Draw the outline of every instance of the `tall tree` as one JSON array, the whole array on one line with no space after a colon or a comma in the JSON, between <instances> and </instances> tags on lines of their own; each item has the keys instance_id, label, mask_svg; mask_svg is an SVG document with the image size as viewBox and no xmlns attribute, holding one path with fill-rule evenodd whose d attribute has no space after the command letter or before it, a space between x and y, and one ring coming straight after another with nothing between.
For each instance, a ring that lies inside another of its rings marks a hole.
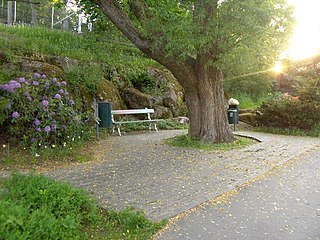
<instances>
[{"instance_id":1,"label":"tall tree","mask_svg":"<svg viewBox=\"0 0 320 240\"><path fill-rule=\"evenodd\" d=\"M234 138L227 121L226 110L223 87L223 75L222 71L231 59L240 59L239 64L247 66L254 63L253 53L260 57L268 57L272 54L278 53L283 49L285 36L290 29L291 11L284 0L175 0L82 0L83 4L92 9L92 3L96 4L121 32L147 56L155 60L170 70L185 90L185 98L189 113L190 123L189 133L192 137L215 143L220 142L232 142Z\"/></svg>"}]
</instances>

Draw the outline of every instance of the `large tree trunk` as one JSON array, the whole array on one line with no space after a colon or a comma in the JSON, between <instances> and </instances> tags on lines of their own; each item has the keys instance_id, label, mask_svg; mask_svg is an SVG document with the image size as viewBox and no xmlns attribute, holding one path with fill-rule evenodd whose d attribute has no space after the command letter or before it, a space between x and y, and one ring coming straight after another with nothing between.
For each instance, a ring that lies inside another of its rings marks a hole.
<instances>
[{"instance_id":1,"label":"large tree trunk","mask_svg":"<svg viewBox=\"0 0 320 240\"><path fill-rule=\"evenodd\" d=\"M201 139L207 142L217 143L222 142L232 142L234 138L227 120L227 112L222 83L222 74L220 70L216 68L208 66L206 67L200 65L197 69L197 79L193 80L198 83L196 87L190 89L186 86L185 96L189 114L190 122L189 135L194 138Z\"/></svg>"}]
</instances>

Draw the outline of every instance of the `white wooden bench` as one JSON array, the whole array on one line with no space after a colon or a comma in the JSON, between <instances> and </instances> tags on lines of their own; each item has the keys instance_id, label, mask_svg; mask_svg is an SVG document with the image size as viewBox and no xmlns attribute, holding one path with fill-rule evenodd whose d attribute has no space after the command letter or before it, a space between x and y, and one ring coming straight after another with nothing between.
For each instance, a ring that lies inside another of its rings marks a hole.
<instances>
[{"instance_id":1,"label":"white wooden bench","mask_svg":"<svg viewBox=\"0 0 320 240\"><path fill-rule=\"evenodd\" d=\"M152 130L152 124L153 122L154 130L157 131L158 131L156 123L159 121L163 120L161 119L151 119L151 118L150 114L154 113L154 109L150 109L147 108L143 109L138 109L118 110L112 110L111 113L112 123L113 125L112 130L113 134L115 131L115 127L117 127L118 135L121 136L121 132L120 128L122 124L133 123L145 123L145 122L149 123L149 130ZM141 120L123 120L125 121L119 120L115 120L114 116L117 115L133 115L136 114L147 114L147 119Z\"/></svg>"}]
</instances>

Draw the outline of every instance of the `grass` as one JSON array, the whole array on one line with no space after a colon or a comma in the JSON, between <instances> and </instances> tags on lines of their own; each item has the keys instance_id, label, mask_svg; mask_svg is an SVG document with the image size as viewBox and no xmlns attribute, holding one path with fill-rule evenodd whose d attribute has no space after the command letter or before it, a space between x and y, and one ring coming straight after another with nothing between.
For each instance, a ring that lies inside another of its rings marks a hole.
<instances>
[{"instance_id":1,"label":"grass","mask_svg":"<svg viewBox=\"0 0 320 240\"><path fill-rule=\"evenodd\" d=\"M62 166L74 162L85 162L94 160L95 141L92 139L94 141L80 140L68 143L65 147L61 146L53 148L44 148L36 152L38 157L35 156L35 152L33 152L29 149L24 148L18 144L12 141L7 142L3 139L0 140L0 169L13 170L31 169L38 168L45 170L54 167Z\"/></svg>"},{"instance_id":2,"label":"grass","mask_svg":"<svg viewBox=\"0 0 320 240\"><path fill-rule=\"evenodd\" d=\"M242 109L255 109L261 105L268 97L269 96L253 96L249 94L237 94L233 97L236 99L240 102L239 108Z\"/></svg>"},{"instance_id":3,"label":"grass","mask_svg":"<svg viewBox=\"0 0 320 240\"><path fill-rule=\"evenodd\" d=\"M283 128L266 127L260 126L262 127L257 127L253 129L256 131L269 133L283 135L300 136L319 137L320 137L320 128L315 128L309 131L305 131L301 129L293 128L281 129Z\"/></svg>"},{"instance_id":4,"label":"grass","mask_svg":"<svg viewBox=\"0 0 320 240\"><path fill-rule=\"evenodd\" d=\"M224 151L243 148L252 144L256 143L256 141L252 139L243 137L240 137L236 136L236 140L234 142L230 143L220 143L216 144L208 143L195 139L194 139L187 135L180 135L173 138L168 139L165 141L168 145L187 148L194 148L203 150L214 151Z\"/></svg>"},{"instance_id":5,"label":"grass","mask_svg":"<svg viewBox=\"0 0 320 240\"><path fill-rule=\"evenodd\" d=\"M165 225L165 221L157 223L152 222L145 218L143 214L131 208L119 212L110 210L102 209L96 206L93 199L82 190L74 188L68 184L55 181L42 175L31 174L25 175L18 173L14 173L8 178L0 181L0 236L4 239L113 239L133 239L148 239Z\"/></svg>"},{"instance_id":6,"label":"grass","mask_svg":"<svg viewBox=\"0 0 320 240\"><path fill-rule=\"evenodd\" d=\"M184 129L188 129L188 124L181 124L176 121L173 119L164 119L162 120L157 122L157 128L163 130ZM121 132L127 132L140 131L149 130L149 124L147 123L128 123L121 125ZM153 122L152 124L152 130L153 128Z\"/></svg>"},{"instance_id":7,"label":"grass","mask_svg":"<svg viewBox=\"0 0 320 240\"><path fill-rule=\"evenodd\" d=\"M40 53L51 56L61 56L79 60L85 62L94 62L105 63L116 67L123 66L127 66L137 70L147 64L155 65L155 62L144 57L136 47L123 45L108 41L98 41L93 37L89 35L85 36L78 35L73 33L47 29L46 28L17 26L11 27L0 25L0 50L2 50L8 60L14 59L15 55L32 55L36 56Z\"/></svg>"}]
</instances>

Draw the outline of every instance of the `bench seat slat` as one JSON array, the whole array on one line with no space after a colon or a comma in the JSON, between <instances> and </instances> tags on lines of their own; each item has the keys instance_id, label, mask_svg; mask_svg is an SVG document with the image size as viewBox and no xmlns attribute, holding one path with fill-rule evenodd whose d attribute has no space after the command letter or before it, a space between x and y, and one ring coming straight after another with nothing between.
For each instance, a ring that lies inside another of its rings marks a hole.
<instances>
[{"instance_id":1,"label":"bench seat slat","mask_svg":"<svg viewBox=\"0 0 320 240\"><path fill-rule=\"evenodd\" d=\"M130 114L141 114L154 113L154 109L130 109L128 110L112 110L111 113L113 115L119 115L123 114L121 115Z\"/></svg>"}]
</instances>

